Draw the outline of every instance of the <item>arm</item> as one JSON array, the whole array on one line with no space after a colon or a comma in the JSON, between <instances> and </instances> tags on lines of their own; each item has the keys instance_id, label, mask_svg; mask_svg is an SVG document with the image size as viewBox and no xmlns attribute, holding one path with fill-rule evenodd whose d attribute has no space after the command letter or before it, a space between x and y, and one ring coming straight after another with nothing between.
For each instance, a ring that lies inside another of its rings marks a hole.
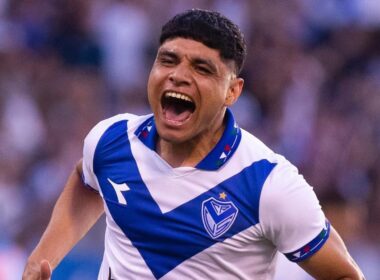
<instances>
[{"instance_id":1,"label":"arm","mask_svg":"<svg viewBox=\"0 0 380 280\"><path fill-rule=\"evenodd\" d=\"M275 167L262 190L260 210L261 210L261 223L264 235L275 244L280 252L284 253L287 258L293 262L297 262L302 268L316 279L327 280L346 280L353 279L358 280L364 278L360 270L350 256L343 242L336 231L330 225L330 235L328 235L328 225L318 200L312 188L298 172L293 166L285 161L279 161L278 165Z\"/></svg>"},{"instance_id":2,"label":"arm","mask_svg":"<svg viewBox=\"0 0 380 280\"><path fill-rule=\"evenodd\" d=\"M349 254L342 240L336 231L331 227L330 237L329 238L321 249L309 258L299 263L300 267L301 267L312 276L317 279L330 280L339 280L337 279L346 280L360 280L365 279L364 276L357 265Z\"/></svg>"},{"instance_id":3,"label":"arm","mask_svg":"<svg viewBox=\"0 0 380 280\"><path fill-rule=\"evenodd\" d=\"M77 242L84 236L100 217L104 210L101 198L98 194L84 187L81 177L82 173L82 161L80 161L70 176L61 195L58 199L53 211L50 221L40 241L28 259L23 275L23 280L44 279L49 279L51 272L50 265L53 270Z\"/></svg>"}]
</instances>

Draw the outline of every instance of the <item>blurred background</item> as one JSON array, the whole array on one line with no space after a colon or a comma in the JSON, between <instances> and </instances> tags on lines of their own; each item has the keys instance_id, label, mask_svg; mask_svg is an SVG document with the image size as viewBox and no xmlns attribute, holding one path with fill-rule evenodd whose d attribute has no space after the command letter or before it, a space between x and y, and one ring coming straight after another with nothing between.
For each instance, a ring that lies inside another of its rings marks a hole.
<instances>
[{"instance_id":1,"label":"blurred background","mask_svg":"<svg viewBox=\"0 0 380 280\"><path fill-rule=\"evenodd\" d=\"M26 258L37 243L50 217L51 211L68 175L81 155L82 141L92 126L102 119L118 113L127 112L139 114L149 113L146 97L146 81L155 55L161 25L177 12L195 7L220 11L237 23L245 34L248 45L248 56L242 76L245 80L245 92L233 109L241 126L258 137L274 150L284 155L296 165L316 191L327 216L341 234L354 257L369 279L380 279L380 2L376 0L291 0L284 1L250 0L198 0L186 1L124 0L0 0L0 280L20 279ZM85 239L78 244L53 274L53 279L95 279L102 258L104 219L101 219ZM281 258L277 278L297 280L310 279L294 265Z\"/></svg>"}]
</instances>

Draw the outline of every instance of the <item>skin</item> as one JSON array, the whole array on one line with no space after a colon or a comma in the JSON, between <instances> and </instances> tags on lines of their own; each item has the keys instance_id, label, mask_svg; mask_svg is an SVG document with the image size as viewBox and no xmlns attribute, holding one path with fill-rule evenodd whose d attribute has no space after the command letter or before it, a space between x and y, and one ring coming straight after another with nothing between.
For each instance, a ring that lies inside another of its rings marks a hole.
<instances>
[{"instance_id":1,"label":"skin","mask_svg":"<svg viewBox=\"0 0 380 280\"><path fill-rule=\"evenodd\" d=\"M81 178L82 170L81 160L69 177L64 189L57 202L54 208L51 219L40 241L28 259L22 278L24 280L45 280L50 279L52 271L79 240L83 237L99 218L104 211L103 203L99 195L84 186Z\"/></svg>"},{"instance_id":2,"label":"skin","mask_svg":"<svg viewBox=\"0 0 380 280\"><path fill-rule=\"evenodd\" d=\"M300 267L302 268L316 279L324 280L335 279L345 280L354 279L366 279L360 269L352 258L347 250L343 241L335 229L332 226L329 238L321 249L309 258L304 261L299 263Z\"/></svg>"},{"instance_id":3,"label":"skin","mask_svg":"<svg viewBox=\"0 0 380 280\"><path fill-rule=\"evenodd\" d=\"M157 129L160 136L157 145L157 152L170 164L174 167L183 166L195 166L213 148L220 138L224 129L223 120L227 106L231 106L240 96L243 86L243 79L236 77L233 62L226 62L221 59L218 51L210 48L197 41L180 38L165 41L160 47L151 71L148 83L148 99L155 117ZM188 120L181 123L170 121L166 116L161 105L162 96L169 90L187 95L194 101L196 108Z\"/></svg>"},{"instance_id":4,"label":"skin","mask_svg":"<svg viewBox=\"0 0 380 280\"><path fill-rule=\"evenodd\" d=\"M176 38L165 42L160 47L150 74L148 85L148 99L154 114L159 137L157 144L157 153L173 167L186 166L194 166L207 155L219 140L224 130L224 125L223 121L226 108L236 102L241 93L244 81L236 76L234 63L221 59L218 50L211 49L199 42L190 39ZM101 197L83 186L81 163L80 161L69 178L63 191L54 208L50 222L39 243L28 259L22 280L49 280L52 271L77 242L88 232L104 211ZM315 254L299 264L306 271L316 279L330 280L343 279L364 279L363 275L347 251L343 242L336 231L332 228L330 236L325 245ZM169 91L185 94L194 101L196 108L189 118L182 122L174 121L167 116L161 104L162 95Z\"/></svg>"}]
</instances>

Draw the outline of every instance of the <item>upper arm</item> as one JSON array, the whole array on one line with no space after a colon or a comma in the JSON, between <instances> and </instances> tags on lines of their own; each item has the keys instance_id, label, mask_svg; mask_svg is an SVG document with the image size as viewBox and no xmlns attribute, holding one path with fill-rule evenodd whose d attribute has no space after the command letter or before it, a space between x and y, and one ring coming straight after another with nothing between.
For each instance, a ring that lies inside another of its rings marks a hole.
<instances>
[{"instance_id":1,"label":"upper arm","mask_svg":"<svg viewBox=\"0 0 380 280\"><path fill-rule=\"evenodd\" d=\"M342 240L336 231L331 226L330 236L322 248L309 258L299 263L298 263L304 270L317 279L364 279L364 276L349 254Z\"/></svg>"},{"instance_id":2,"label":"upper arm","mask_svg":"<svg viewBox=\"0 0 380 280\"><path fill-rule=\"evenodd\" d=\"M87 135L84 140L83 151L82 166L80 167L81 173L82 178L85 185L97 191L102 195L96 176L93 169L93 163L97 146L100 139L106 130L116 122L122 120L131 120L137 117L131 114L126 113L124 114L117 115L102 121L95 125Z\"/></svg>"},{"instance_id":3,"label":"upper arm","mask_svg":"<svg viewBox=\"0 0 380 280\"><path fill-rule=\"evenodd\" d=\"M288 162L283 160L279 162L278 166L273 170L264 187L262 193L262 199L260 211L260 223L265 237L272 241L279 251L283 253L291 261L296 262L307 272L317 279L364 279L360 270L350 256L342 240L334 229L325 221L325 217L318 200L313 190L298 172L298 170Z\"/></svg>"},{"instance_id":4,"label":"upper arm","mask_svg":"<svg viewBox=\"0 0 380 280\"><path fill-rule=\"evenodd\" d=\"M273 170L271 174L268 178L263 188L260 200L260 207L259 212L261 228L264 236L272 242L280 252L284 253L289 260L296 262L301 261L317 251L327 239L328 235L328 223L326 223L325 217L318 200L312 188L298 172L296 168L286 161L281 161Z\"/></svg>"}]
</instances>

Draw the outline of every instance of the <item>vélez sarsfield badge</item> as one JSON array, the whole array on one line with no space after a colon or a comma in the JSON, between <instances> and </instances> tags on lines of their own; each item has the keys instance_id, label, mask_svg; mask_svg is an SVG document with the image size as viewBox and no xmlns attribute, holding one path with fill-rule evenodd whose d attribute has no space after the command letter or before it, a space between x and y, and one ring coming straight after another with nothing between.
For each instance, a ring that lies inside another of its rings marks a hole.
<instances>
[{"instance_id":1,"label":"v\u00e9lez sarsfield badge","mask_svg":"<svg viewBox=\"0 0 380 280\"><path fill-rule=\"evenodd\" d=\"M202 211L202 220L205 228L209 235L214 239L218 238L230 229L236 218L238 213L238 209L233 202L229 201L223 201L210 197L202 202L201 213ZM226 195L224 193L220 194L220 198L225 199Z\"/></svg>"}]
</instances>

